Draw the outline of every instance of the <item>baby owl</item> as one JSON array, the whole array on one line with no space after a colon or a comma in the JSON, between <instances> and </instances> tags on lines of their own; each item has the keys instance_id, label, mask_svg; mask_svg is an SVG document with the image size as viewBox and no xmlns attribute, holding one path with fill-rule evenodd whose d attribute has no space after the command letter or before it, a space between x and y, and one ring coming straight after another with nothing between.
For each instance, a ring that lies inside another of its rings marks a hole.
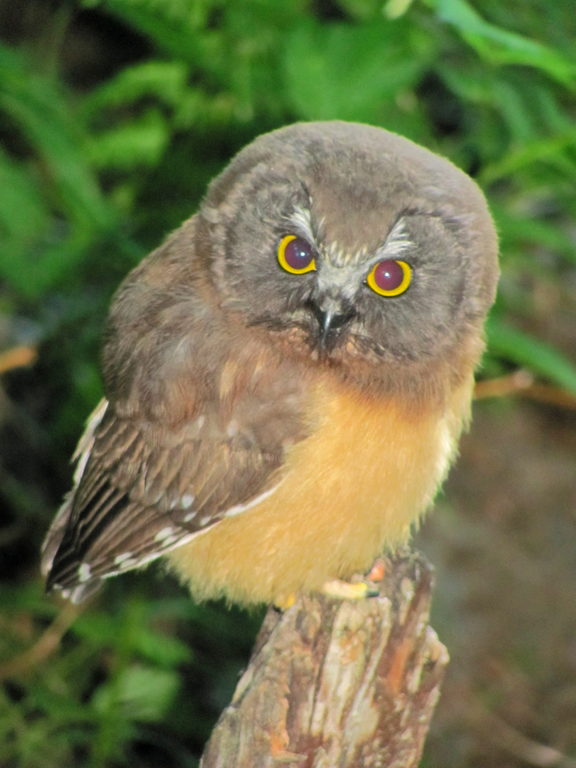
<instances>
[{"instance_id":1,"label":"baby owl","mask_svg":"<svg viewBox=\"0 0 576 768\"><path fill-rule=\"evenodd\" d=\"M411 526L430 505L454 457L460 433L468 421L475 368L483 348L483 322L494 297L498 273L496 234L483 196L473 181L449 162L406 139L379 128L339 121L293 124L260 137L243 149L211 184L199 210L128 275L115 296L108 319L103 352L104 398L93 413L77 449L75 481L46 538L42 560L48 586L78 602L105 579L164 556L198 599L223 597L241 603L281 601L287 594L321 589L325 582L367 569L378 554L406 540Z\"/></svg>"}]
</instances>

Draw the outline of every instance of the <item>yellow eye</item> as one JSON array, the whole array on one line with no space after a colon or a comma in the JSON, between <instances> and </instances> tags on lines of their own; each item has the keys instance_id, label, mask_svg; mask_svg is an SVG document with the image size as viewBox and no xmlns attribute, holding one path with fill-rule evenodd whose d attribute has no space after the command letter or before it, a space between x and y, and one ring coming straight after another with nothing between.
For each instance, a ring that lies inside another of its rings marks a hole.
<instances>
[{"instance_id":1,"label":"yellow eye","mask_svg":"<svg viewBox=\"0 0 576 768\"><path fill-rule=\"evenodd\" d=\"M288 235L283 237L279 244L277 254L278 261L281 267L286 271L292 274L303 274L315 270L316 266L312 247L305 239L292 235Z\"/></svg>"},{"instance_id":2,"label":"yellow eye","mask_svg":"<svg viewBox=\"0 0 576 768\"><path fill-rule=\"evenodd\" d=\"M376 293L385 297L392 297L397 296L405 292L408 288L411 282L412 276L412 269L406 262L398 260L384 260L375 264L368 275L366 280L369 287Z\"/></svg>"}]
</instances>

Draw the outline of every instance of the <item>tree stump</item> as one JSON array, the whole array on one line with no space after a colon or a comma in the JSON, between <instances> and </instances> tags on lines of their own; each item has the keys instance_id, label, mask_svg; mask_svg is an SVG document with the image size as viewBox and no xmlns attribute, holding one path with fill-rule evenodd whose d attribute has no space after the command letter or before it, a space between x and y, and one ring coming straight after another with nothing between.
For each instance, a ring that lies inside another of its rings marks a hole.
<instances>
[{"instance_id":1,"label":"tree stump","mask_svg":"<svg viewBox=\"0 0 576 768\"><path fill-rule=\"evenodd\" d=\"M385 560L385 574L377 597L354 601L340 601L320 595L301 597L285 614L270 608L261 628L250 663L239 682L230 705L223 712L206 747L200 768L394 768L417 768L448 660L447 652L428 623L432 583L432 569L420 553L404 551Z\"/></svg>"}]
</instances>

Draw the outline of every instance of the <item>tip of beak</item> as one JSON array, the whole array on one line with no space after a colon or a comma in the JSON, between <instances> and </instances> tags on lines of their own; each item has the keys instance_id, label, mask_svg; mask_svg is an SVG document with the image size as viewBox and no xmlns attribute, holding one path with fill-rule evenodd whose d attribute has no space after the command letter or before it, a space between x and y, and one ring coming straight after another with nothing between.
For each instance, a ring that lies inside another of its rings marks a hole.
<instances>
[{"instance_id":1,"label":"tip of beak","mask_svg":"<svg viewBox=\"0 0 576 768\"><path fill-rule=\"evenodd\" d=\"M334 312L328 310L323 315L319 322L320 328L320 332L319 341L321 350L325 350L329 347L328 340L335 336L334 331L333 324Z\"/></svg>"},{"instance_id":2,"label":"tip of beak","mask_svg":"<svg viewBox=\"0 0 576 768\"><path fill-rule=\"evenodd\" d=\"M311 304L310 308L318 324L319 332L317 339L319 350L325 356L327 352L333 349L344 327L352 320L356 313L352 310L343 310L341 307L324 309L315 304Z\"/></svg>"}]
</instances>

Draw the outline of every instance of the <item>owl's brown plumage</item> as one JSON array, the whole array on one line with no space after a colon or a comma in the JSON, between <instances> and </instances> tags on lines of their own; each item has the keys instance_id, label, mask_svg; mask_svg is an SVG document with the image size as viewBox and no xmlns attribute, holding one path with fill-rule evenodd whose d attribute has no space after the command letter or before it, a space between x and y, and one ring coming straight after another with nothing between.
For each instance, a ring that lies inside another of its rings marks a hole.
<instances>
[{"instance_id":1,"label":"owl's brown plumage","mask_svg":"<svg viewBox=\"0 0 576 768\"><path fill-rule=\"evenodd\" d=\"M44 544L44 567L49 586L79 600L107 577L140 566L166 553L197 597L225 596L241 602L271 601L291 591L318 589L326 579L351 576L380 552L406 538L410 525L430 504L447 471L468 416L474 370L483 347L482 323L494 296L498 270L496 236L482 193L466 175L435 154L382 129L347 122L295 124L263 136L243 150L211 185L199 211L130 274L117 293L110 312L104 348L105 400L98 406L79 445L75 485L56 518Z\"/></svg>"}]
</instances>

